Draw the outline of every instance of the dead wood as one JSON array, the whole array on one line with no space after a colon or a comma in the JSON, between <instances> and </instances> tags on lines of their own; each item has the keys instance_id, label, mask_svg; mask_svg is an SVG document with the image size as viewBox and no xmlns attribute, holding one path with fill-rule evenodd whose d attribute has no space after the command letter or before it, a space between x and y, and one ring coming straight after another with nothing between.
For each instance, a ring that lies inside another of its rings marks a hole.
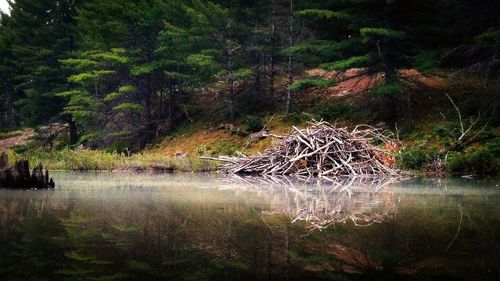
<instances>
[{"instance_id":1,"label":"dead wood","mask_svg":"<svg viewBox=\"0 0 500 281\"><path fill-rule=\"evenodd\" d=\"M13 167L8 167L8 158L6 154L2 153L0 157L0 188L30 189L31 188L45 189L46 188L54 188L55 184L52 178L49 177L49 172L46 170L44 171L43 167L40 165L34 168L30 174L29 164L27 160L21 160L17 161Z\"/></svg>"},{"instance_id":2,"label":"dead wood","mask_svg":"<svg viewBox=\"0 0 500 281\"><path fill-rule=\"evenodd\" d=\"M399 175L399 171L393 167L386 158L390 156L382 146L388 147L393 142L383 130L364 125L358 126L350 132L345 128L338 128L324 121L313 121L307 129L301 129L294 127L290 134L281 137L275 147L267 149L264 153L249 157L221 157L211 159L222 161L221 170L228 173L237 174L284 175L293 175L299 178L308 179L315 177L327 179L341 176L370 175L390 175L395 176Z\"/></svg>"}]
</instances>

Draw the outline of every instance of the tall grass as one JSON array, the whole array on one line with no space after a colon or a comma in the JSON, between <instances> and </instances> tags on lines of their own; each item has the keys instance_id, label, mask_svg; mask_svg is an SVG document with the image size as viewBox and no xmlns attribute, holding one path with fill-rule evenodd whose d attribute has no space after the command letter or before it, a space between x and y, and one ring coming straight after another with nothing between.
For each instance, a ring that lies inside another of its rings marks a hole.
<instances>
[{"instance_id":1,"label":"tall grass","mask_svg":"<svg viewBox=\"0 0 500 281\"><path fill-rule=\"evenodd\" d=\"M61 150L31 152L25 155L10 153L11 161L23 158L29 160L31 165L41 164L51 170L115 170L119 169L128 170L158 170L198 172L202 172L213 171L217 169L216 163L193 157L180 158L170 157L155 153L147 153L135 154L129 157L123 154L117 153L113 153L97 150L89 150L75 151L67 149Z\"/></svg>"}]
</instances>

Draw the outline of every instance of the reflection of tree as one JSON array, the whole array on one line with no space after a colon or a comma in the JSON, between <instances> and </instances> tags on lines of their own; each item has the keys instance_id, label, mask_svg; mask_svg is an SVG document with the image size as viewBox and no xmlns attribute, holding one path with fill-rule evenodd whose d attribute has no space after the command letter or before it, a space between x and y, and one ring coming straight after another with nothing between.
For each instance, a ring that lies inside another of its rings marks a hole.
<instances>
[{"instance_id":1,"label":"reflection of tree","mask_svg":"<svg viewBox=\"0 0 500 281\"><path fill-rule=\"evenodd\" d=\"M63 252L61 242L52 236L59 235L64 232L64 228L58 224L57 214L47 206L50 205L48 197L51 191L42 191L31 197L24 196L26 191L7 191L13 196L5 196L4 191L0 189L0 280L35 280L34 276L37 276L36 280L50 280L54 270L58 268L58 263Z\"/></svg>"},{"instance_id":2,"label":"reflection of tree","mask_svg":"<svg viewBox=\"0 0 500 281\"><path fill-rule=\"evenodd\" d=\"M272 203L271 210L264 212L268 214L279 213L290 214L292 222L303 221L309 223L311 228L321 230L337 223L345 223L350 220L357 226L366 226L392 219L396 213L396 205L394 201L392 187L398 180L394 178L379 178L351 177L329 182L325 184L319 182L315 185L299 183L285 177L248 177L232 176L229 181L237 187L253 190L271 197Z\"/></svg>"},{"instance_id":3,"label":"reflection of tree","mask_svg":"<svg viewBox=\"0 0 500 281\"><path fill-rule=\"evenodd\" d=\"M383 180L351 179L327 185L305 185L282 178L247 178L232 180L229 184L207 181L203 184L182 179L173 183L146 177L124 179L112 186L113 179L103 182L99 177L85 177L79 183L70 178L71 187L61 187L51 192L30 192L0 191L0 280L266 280L293 280L332 279L346 277L361 280L406 278L409 274L429 273L457 276L444 270L449 268L469 280L477 280L473 274L487 267L498 273L498 212L498 196L464 196L462 190L451 196L430 189L423 193L409 185L399 189L396 203L392 181Z\"/></svg>"}]
</instances>

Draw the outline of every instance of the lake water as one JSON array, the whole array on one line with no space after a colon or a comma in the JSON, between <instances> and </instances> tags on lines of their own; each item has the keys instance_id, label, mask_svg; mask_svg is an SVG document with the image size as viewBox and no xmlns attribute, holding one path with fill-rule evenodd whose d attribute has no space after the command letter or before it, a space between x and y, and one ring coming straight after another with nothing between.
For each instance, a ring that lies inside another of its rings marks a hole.
<instances>
[{"instance_id":1,"label":"lake water","mask_svg":"<svg viewBox=\"0 0 500 281\"><path fill-rule=\"evenodd\" d=\"M0 280L500 280L500 188L497 181L447 180L439 183L417 178L400 183L389 180L352 179L325 185L295 183L287 179L237 178L221 178L211 175L159 175L107 173L61 173L53 173L57 186L55 190L22 191L0 190Z\"/></svg>"}]
</instances>

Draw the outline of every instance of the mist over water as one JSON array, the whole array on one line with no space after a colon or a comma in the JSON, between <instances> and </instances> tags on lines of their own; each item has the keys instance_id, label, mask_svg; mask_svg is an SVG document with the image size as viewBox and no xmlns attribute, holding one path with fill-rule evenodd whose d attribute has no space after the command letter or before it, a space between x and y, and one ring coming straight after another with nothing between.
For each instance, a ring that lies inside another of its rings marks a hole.
<instances>
[{"instance_id":1,"label":"mist over water","mask_svg":"<svg viewBox=\"0 0 500 281\"><path fill-rule=\"evenodd\" d=\"M389 179L346 179L330 184L298 183L286 178L225 178L204 174L154 175L143 174L65 173L54 173L57 186L55 190L41 191L0 190L0 280L9 280L299 280L497 280L499 275L500 190L496 181L447 180L437 184L421 178L400 182Z\"/></svg>"}]
</instances>

